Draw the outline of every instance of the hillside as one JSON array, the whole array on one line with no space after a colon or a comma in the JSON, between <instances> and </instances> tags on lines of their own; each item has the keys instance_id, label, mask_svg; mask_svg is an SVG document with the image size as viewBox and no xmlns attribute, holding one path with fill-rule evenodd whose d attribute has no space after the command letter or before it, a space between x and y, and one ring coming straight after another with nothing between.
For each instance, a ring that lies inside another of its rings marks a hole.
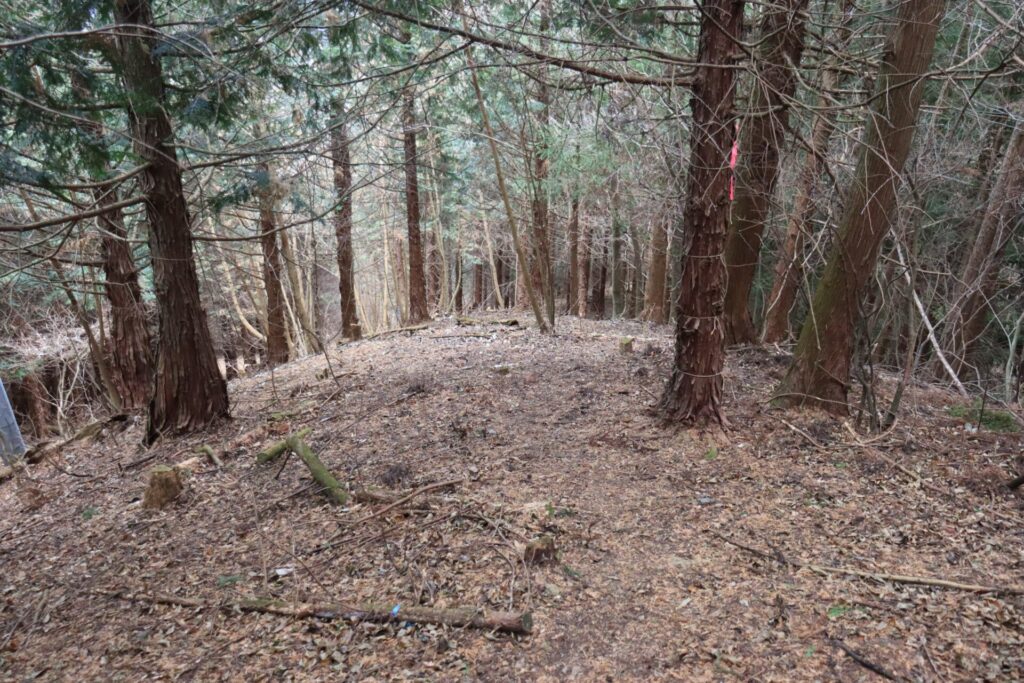
<instances>
[{"instance_id":1,"label":"hillside","mask_svg":"<svg viewBox=\"0 0 1024 683\"><path fill-rule=\"evenodd\" d=\"M231 382L234 419L212 433L140 448L142 425L112 426L97 438L79 440L0 488L0 675L6 680L316 680L873 680L872 666L899 680L1003 679L1024 677L1023 596L873 579L868 572L1007 588L1024 584L1024 505L1004 485L1020 465L1021 435L966 428L955 397L927 387L911 389L902 419L885 435L862 436L820 413L779 412L765 403L787 359L781 352L741 348L728 356L725 406L731 429L706 433L666 428L648 411L668 374L672 343L666 327L563 319L556 337L516 325L443 323L342 346L332 353L330 369L321 355ZM332 506L312 489L308 472L297 458L258 467L255 452L289 432L309 427L308 443L342 482L401 494L449 481L390 508L375 502ZM392 624L305 618L120 599L110 593L161 594L216 604L268 597L290 604L399 604ZM400 609L417 605L531 612L534 631L525 636L402 622ZM185 493L163 510L144 510L140 504L148 467L192 459ZM556 559L524 564L523 545L544 534L555 539ZM198 445L211 444L225 464L221 469L192 453ZM635 337L633 354L618 349L624 335Z\"/></svg>"}]
</instances>

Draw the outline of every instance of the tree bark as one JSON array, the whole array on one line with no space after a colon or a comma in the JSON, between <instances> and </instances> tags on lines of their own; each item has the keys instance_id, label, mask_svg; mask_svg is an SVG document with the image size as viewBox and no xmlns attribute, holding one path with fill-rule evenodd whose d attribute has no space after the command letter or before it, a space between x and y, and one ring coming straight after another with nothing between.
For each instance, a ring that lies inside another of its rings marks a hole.
<instances>
[{"instance_id":1,"label":"tree bark","mask_svg":"<svg viewBox=\"0 0 1024 683\"><path fill-rule=\"evenodd\" d=\"M721 373L724 363L723 299L725 292L725 267L721 256L725 241L729 206L729 172L728 159L733 140L733 108L735 71L732 67L743 24L744 0L708 0L703 3L695 83L692 94L691 154L684 219L692 234L689 250L682 258L681 292L676 301L676 342L672 375L659 404L660 412L668 419L687 423L722 422L720 407L723 382Z\"/></svg>"},{"instance_id":2,"label":"tree bark","mask_svg":"<svg viewBox=\"0 0 1024 683\"><path fill-rule=\"evenodd\" d=\"M817 116L813 129L807 159L801 171L796 195L787 225L785 239L781 253L775 264L773 286L767 302L764 331L764 342L779 343L790 336L790 314L794 305L802 276L803 247L805 238L812 233L812 220L815 210L813 195L823 165L834 126L835 113L828 109ZM821 87L826 93L836 85L836 72L827 68L822 77ZM817 102L823 108L829 106L827 98L822 95Z\"/></svg>"},{"instance_id":3,"label":"tree bark","mask_svg":"<svg viewBox=\"0 0 1024 683\"><path fill-rule=\"evenodd\" d=\"M665 299L667 259L668 251L668 235L669 221L668 216L658 216L653 223L653 230L651 238L651 251L642 319L661 324L666 322L664 303Z\"/></svg>"},{"instance_id":4,"label":"tree bark","mask_svg":"<svg viewBox=\"0 0 1024 683\"><path fill-rule=\"evenodd\" d=\"M259 167L266 180L266 186L260 188L258 194L260 221L260 242L263 259L262 272L267 304L265 333L268 365L271 367L288 361L289 354L285 311L284 294L281 281L282 265L278 241L274 207L275 203L274 185L272 181L269 164L263 162Z\"/></svg>"},{"instance_id":5,"label":"tree bark","mask_svg":"<svg viewBox=\"0 0 1024 683\"><path fill-rule=\"evenodd\" d=\"M955 373L964 381L964 373L974 368L972 360L973 352L985 328L986 315L990 308L989 302L994 292L995 277L1007 245L1011 241L1015 219L1020 212L1024 190L1024 124L1018 122L1013 132L991 191L969 256L959 279L960 284L955 301L946 318L942 347Z\"/></svg>"},{"instance_id":6,"label":"tree bark","mask_svg":"<svg viewBox=\"0 0 1024 683\"><path fill-rule=\"evenodd\" d=\"M405 173L409 276L409 322L414 324L428 319L426 284L423 248L420 224L420 210L417 149L417 124L415 115L413 91L408 88L403 92L402 107L403 139L404 143L404 169Z\"/></svg>"},{"instance_id":7,"label":"tree bark","mask_svg":"<svg viewBox=\"0 0 1024 683\"><path fill-rule=\"evenodd\" d=\"M534 172L534 196L532 202L534 265L539 274L540 285L539 290L544 301L548 323L553 326L555 322L555 298L552 262L547 180L549 163L546 137L550 116L550 96L545 65L541 65L536 94L536 102L540 105L536 111L537 139L533 152ZM539 29L542 47L545 47L547 42L544 37L550 26L550 0L541 0Z\"/></svg>"},{"instance_id":8,"label":"tree bark","mask_svg":"<svg viewBox=\"0 0 1024 683\"><path fill-rule=\"evenodd\" d=\"M596 259L590 258L590 266L593 270L590 276L591 291L588 306L588 317L595 319L603 319L606 314L605 292L606 288L608 252L608 245L606 240Z\"/></svg>"},{"instance_id":9,"label":"tree bark","mask_svg":"<svg viewBox=\"0 0 1024 683\"><path fill-rule=\"evenodd\" d=\"M339 287L342 322L342 336L352 340L358 340L361 336L361 329L357 313L354 280L352 234L352 175L348 133L343 123L339 123L332 131L331 155L333 168L333 179L337 200L339 204L335 219L335 227L337 246L337 260L339 272Z\"/></svg>"},{"instance_id":10,"label":"tree bark","mask_svg":"<svg viewBox=\"0 0 1024 683\"><path fill-rule=\"evenodd\" d=\"M579 264L579 218L578 214L579 204L579 198L574 196L571 201L570 216L568 227L569 249L568 279L566 290L566 313L576 315L579 309L578 295L580 283Z\"/></svg>"},{"instance_id":11,"label":"tree bark","mask_svg":"<svg viewBox=\"0 0 1024 683\"><path fill-rule=\"evenodd\" d=\"M799 66L803 49L804 13L808 0L778 0L779 4L767 7L760 23L760 39L753 62L754 72L749 108L741 130L739 144L739 165L736 171L735 196L730 227L725 248L725 260L728 276L724 316L726 343L749 343L755 340L756 334L749 306L749 299L761 249L763 230L768 219L779 168L779 154L788 126L788 104L795 91L796 81L795 69Z\"/></svg>"},{"instance_id":12,"label":"tree bark","mask_svg":"<svg viewBox=\"0 0 1024 683\"><path fill-rule=\"evenodd\" d=\"M151 53L155 37L149 0L115 0L115 16L120 28L116 38L122 75L129 97L128 113L136 152L147 165L138 179L147 196L146 208L155 290L160 313L155 389L150 403L147 441L151 443L163 433L199 429L228 414L229 407L226 383L219 372L205 313L200 300L198 279L195 267L190 221L173 141L173 129L166 111L162 70L158 58Z\"/></svg>"},{"instance_id":13,"label":"tree bark","mask_svg":"<svg viewBox=\"0 0 1024 683\"><path fill-rule=\"evenodd\" d=\"M923 91L922 77L930 63L940 20L944 12L945 0L907 0L899 5L894 29L883 55L872 107L868 115L855 176L845 199L845 206L837 237L798 340L793 361L778 391L779 402L789 405L815 405L837 414L846 414L853 340L862 291L874 270L881 244L890 227L889 216L894 207L899 178L911 146Z\"/></svg>"}]
</instances>

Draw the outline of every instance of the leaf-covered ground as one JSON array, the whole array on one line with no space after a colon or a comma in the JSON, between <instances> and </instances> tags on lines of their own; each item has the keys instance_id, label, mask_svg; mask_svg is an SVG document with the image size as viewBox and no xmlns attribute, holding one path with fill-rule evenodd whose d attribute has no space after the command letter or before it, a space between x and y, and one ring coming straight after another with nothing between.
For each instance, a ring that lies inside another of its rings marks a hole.
<instances>
[{"instance_id":1,"label":"leaf-covered ground","mask_svg":"<svg viewBox=\"0 0 1024 683\"><path fill-rule=\"evenodd\" d=\"M235 419L215 432L140 448L140 425L112 426L96 439L78 441L0 487L0 678L7 680L760 680L880 680L872 668L898 680L1024 679L1023 596L920 585L834 571L841 569L1008 588L1024 585L1024 505L1004 486L1020 466L1021 434L974 430L955 396L934 388L912 387L895 428L881 436L864 434L822 414L778 411L765 403L787 360L777 349L742 349L730 353L726 379L727 432L666 429L649 411L668 373L672 342L667 327L562 319L556 337L502 324L443 324L338 347L328 365L321 356L231 382ZM129 601L109 595L118 592L170 594L215 605L267 597L290 603L455 606L533 612L534 633L525 637L446 627L305 619ZM354 486L379 487L397 497L430 483L461 479L381 514L383 503L331 507L314 489L298 458L258 467L255 453L287 432L310 427L308 442L340 479ZM149 466L192 460L185 494L164 510L143 510L140 503ZM555 537L557 560L536 566L523 563L523 545L544 533ZM193 453L205 443L225 460L221 470ZM618 350L623 335L636 337L632 355Z\"/></svg>"}]
</instances>

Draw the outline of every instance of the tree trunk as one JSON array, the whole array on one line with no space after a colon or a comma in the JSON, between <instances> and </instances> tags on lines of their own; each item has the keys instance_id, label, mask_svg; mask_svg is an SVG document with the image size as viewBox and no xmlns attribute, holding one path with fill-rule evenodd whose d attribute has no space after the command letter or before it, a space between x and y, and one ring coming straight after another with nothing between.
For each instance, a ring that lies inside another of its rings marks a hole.
<instances>
[{"instance_id":1,"label":"tree trunk","mask_svg":"<svg viewBox=\"0 0 1024 683\"><path fill-rule=\"evenodd\" d=\"M335 227L337 246L337 260L339 272L339 287L342 324L342 336L352 340L358 340L361 336L361 329L356 309L353 261L352 234L352 174L348 135L344 124L340 122L332 131L332 142L331 153L334 184L337 200L339 204L335 219Z\"/></svg>"},{"instance_id":2,"label":"tree trunk","mask_svg":"<svg viewBox=\"0 0 1024 683\"><path fill-rule=\"evenodd\" d=\"M787 222L785 239L781 253L775 263L773 286L767 302L765 318L764 342L779 343L790 336L790 316L799 288L802 275L803 248L805 237L812 233L812 220L815 209L813 197L834 127L835 112L826 108L815 120L807 159L801 171L791 214ZM821 89L827 93L837 84L836 72L827 68L822 76ZM819 107L829 107L828 98L823 95L818 100Z\"/></svg>"},{"instance_id":3,"label":"tree trunk","mask_svg":"<svg viewBox=\"0 0 1024 683\"><path fill-rule=\"evenodd\" d=\"M664 303L665 299L668 240L669 217L666 215L657 217L654 222L651 240L651 251L643 312L641 317L645 320L661 324L666 322Z\"/></svg>"},{"instance_id":4,"label":"tree trunk","mask_svg":"<svg viewBox=\"0 0 1024 683\"><path fill-rule=\"evenodd\" d=\"M290 286L294 311L300 329L296 330L296 342L300 339L304 340L306 348L313 353L318 353L322 350L317 335L313 319L306 302L305 289L299 269L299 261L291 245L291 240L287 229L278 231L281 250Z\"/></svg>"},{"instance_id":5,"label":"tree trunk","mask_svg":"<svg viewBox=\"0 0 1024 683\"><path fill-rule=\"evenodd\" d=\"M155 290L160 312L155 390L150 404L147 441L151 443L163 433L198 429L221 417L227 416L229 407L226 383L219 372L205 313L201 304L192 246L191 227L173 140L173 130L164 105L164 90L161 65L151 51L155 37L149 0L115 0L115 16L120 28L116 37L122 75L129 97L128 113L136 152L147 165L138 179L147 196L146 209Z\"/></svg>"},{"instance_id":6,"label":"tree trunk","mask_svg":"<svg viewBox=\"0 0 1024 683\"><path fill-rule=\"evenodd\" d=\"M973 368L972 353L985 328L986 315L990 308L989 302L994 291L994 281L1006 247L1012 237L1015 220L1021 209L1021 197L1024 192L1024 124L1018 122L1012 134L981 220L970 254L959 279L960 285L954 305L946 316L945 331L942 340L942 348L953 369L962 380L966 380L964 374Z\"/></svg>"},{"instance_id":7,"label":"tree trunk","mask_svg":"<svg viewBox=\"0 0 1024 683\"><path fill-rule=\"evenodd\" d=\"M566 313L576 315L579 309L578 295L580 283L579 262L579 219L578 215L579 199L574 196L571 201L570 216L568 227L569 249L569 257L568 278L566 290Z\"/></svg>"},{"instance_id":8,"label":"tree trunk","mask_svg":"<svg viewBox=\"0 0 1024 683\"><path fill-rule=\"evenodd\" d=\"M260 242L263 259L262 272L267 304L265 334L268 366L272 367L278 364L287 362L289 355L284 296L281 280L282 267L275 216L275 194L269 164L263 162L259 168L266 178L266 187L261 187L258 195L260 219Z\"/></svg>"},{"instance_id":9,"label":"tree trunk","mask_svg":"<svg viewBox=\"0 0 1024 683\"><path fill-rule=\"evenodd\" d=\"M588 296L590 287L593 246L593 227L585 221L583 227L582 247L580 259L578 291L579 293L577 315L582 318L588 314Z\"/></svg>"},{"instance_id":10,"label":"tree trunk","mask_svg":"<svg viewBox=\"0 0 1024 683\"><path fill-rule=\"evenodd\" d=\"M404 166L406 186L406 211L407 219L409 278L409 322L413 324L429 319L427 302L423 247L421 238L417 148L417 124L415 116L413 91L407 88L403 94L402 116L404 148Z\"/></svg>"},{"instance_id":11,"label":"tree trunk","mask_svg":"<svg viewBox=\"0 0 1024 683\"><path fill-rule=\"evenodd\" d=\"M616 172L612 177L611 184L611 276L612 318L620 318L625 310L625 262L622 256L622 250L624 231L624 226L620 213L620 198L618 176Z\"/></svg>"},{"instance_id":12,"label":"tree trunk","mask_svg":"<svg viewBox=\"0 0 1024 683\"><path fill-rule=\"evenodd\" d=\"M749 307L749 299L761 248L763 231L769 216L779 165L779 152L788 127L788 102L794 94L796 83L795 69L799 66L803 49L804 13L808 0L779 0L780 5L772 5L761 15L759 43L753 61L754 72L748 115L743 122L739 143L739 165L736 171L735 202L725 249L725 260L728 277L724 316L726 343L748 343L755 341L756 335Z\"/></svg>"},{"instance_id":13,"label":"tree trunk","mask_svg":"<svg viewBox=\"0 0 1024 683\"><path fill-rule=\"evenodd\" d=\"M588 317L595 319L604 319L606 314L605 294L607 275L608 245L606 241L596 259L591 258L591 267L593 271L590 276L591 286L591 291L588 309Z\"/></svg>"},{"instance_id":14,"label":"tree trunk","mask_svg":"<svg viewBox=\"0 0 1024 683\"><path fill-rule=\"evenodd\" d=\"M895 27L883 55L872 106L867 119L855 176L845 199L845 207L836 239L797 344L793 361L779 389L779 401L789 405L815 405L838 414L846 414L852 350L860 300L864 286L874 271L881 244L890 227L889 216L893 211L899 179L912 142L923 89L921 78L930 63L940 20L944 10L945 0L907 0L899 5Z\"/></svg>"},{"instance_id":15,"label":"tree trunk","mask_svg":"<svg viewBox=\"0 0 1024 683\"><path fill-rule=\"evenodd\" d=\"M681 291L676 303L676 343L672 375L659 404L660 411L668 419L691 423L722 420L720 406L723 383L721 373L724 363L724 331L721 317L725 285L725 268L721 256L725 241L729 204L729 175L728 158L733 142L733 106L735 70L731 68L736 54L735 44L742 32L744 0L707 0L703 5L695 82L692 95L691 154L684 219L692 234L689 250L683 257Z\"/></svg>"}]
</instances>

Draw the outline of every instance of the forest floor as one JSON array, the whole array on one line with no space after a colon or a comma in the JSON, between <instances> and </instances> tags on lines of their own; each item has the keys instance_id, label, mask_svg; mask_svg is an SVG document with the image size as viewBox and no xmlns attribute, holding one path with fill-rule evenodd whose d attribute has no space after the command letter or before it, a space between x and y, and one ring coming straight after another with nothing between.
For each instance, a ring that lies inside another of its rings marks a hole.
<instances>
[{"instance_id":1,"label":"forest floor","mask_svg":"<svg viewBox=\"0 0 1024 683\"><path fill-rule=\"evenodd\" d=\"M440 322L413 333L391 334L335 348L330 362L316 356L230 382L234 419L213 432L140 449L141 425L133 423L69 445L0 488L0 680L581 680L879 680L877 670L896 680L1021 680L1024 676L1024 595L940 587L839 572L843 569L1006 588L1024 585L1024 498L1004 486L1021 465L1022 434L972 429L957 396L934 387L911 387L898 423L885 435L865 435L817 412L779 411L766 403L788 360L778 349L733 349L729 354L724 408L729 430L682 430L663 426L650 410L668 374L673 340L668 327L563 319L553 337L528 327ZM217 605L266 596L290 603L397 604L531 611L535 627L529 636L410 623L312 619L124 600L123 593L169 594ZM404 494L428 484L457 480L390 509L379 503L331 506L309 486L309 473L298 458L260 466L253 456L266 445L303 426L313 429L306 441L342 481ZM185 493L163 510L144 510L140 504L150 466L193 459ZM523 545L545 533L556 541L557 558L534 566L523 561ZM198 445L210 444L224 460L223 469L193 457ZM624 335L635 337L633 354L618 349Z\"/></svg>"}]
</instances>

